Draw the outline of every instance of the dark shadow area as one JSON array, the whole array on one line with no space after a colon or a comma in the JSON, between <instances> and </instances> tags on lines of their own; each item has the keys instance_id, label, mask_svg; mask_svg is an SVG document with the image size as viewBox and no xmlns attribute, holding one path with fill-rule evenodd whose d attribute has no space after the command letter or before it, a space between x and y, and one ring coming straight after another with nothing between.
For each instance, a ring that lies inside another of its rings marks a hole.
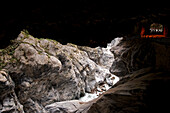
<instances>
[{"instance_id":1,"label":"dark shadow area","mask_svg":"<svg viewBox=\"0 0 170 113\"><path fill-rule=\"evenodd\" d=\"M146 91L147 95L143 97L145 98L144 99L146 102L147 108L146 106L147 113L155 112L155 113L168 112L170 111L169 108L169 104L168 104L170 100L169 96L170 94L170 92L166 90L169 88L170 84L168 80L165 80L161 81L159 80L155 81L157 80L153 81L149 84L151 84L148 88L147 93ZM166 75L169 76L168 73L164 73L165 75L166 77ZM164 77L163 75L162 77Z\"/></svg>"},{"instance_id":2,"label":"dark shadow area","mask_svg":"<svg viewBox=\"0 0 170 113\"><path fill-rule=\"evenodd\" d=\"M69 1L67 0L60 0L56 2L40 3L24 3L16 5L12 4L2 4L5 8L1 6L0 14L1 12L0 31L0 48L6 47L9 43L11 39L15 39L17 37L21 30L26 29L30 32L30 34L36 37L41 38L41 37L54 39L64 44L69 43L67 42L74 43L80 45L84 45L93 47L100 46L107 46L105 45L116 37L126 36L133 35L140 35L140 27L148 22L158 22L169 26L169 14L170 8L148 8L140 6L136 7L125 6L117 7L122 4L103 1L98 1L88 2L88 0Z\"/></svg>"}]
</instances>

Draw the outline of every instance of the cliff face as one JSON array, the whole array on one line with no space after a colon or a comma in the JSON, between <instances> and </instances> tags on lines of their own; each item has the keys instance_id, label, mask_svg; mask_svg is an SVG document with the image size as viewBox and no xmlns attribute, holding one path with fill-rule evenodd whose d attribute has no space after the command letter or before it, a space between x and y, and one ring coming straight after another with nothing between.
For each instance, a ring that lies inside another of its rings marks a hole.
<instances>
[{"instance_id":1,"label":"cliff face","mask_svg":"<svg viewBox=\"0 0 170 113\"><path fill-rule=\"evenodd\" d=\"M98 113L102 112L109 113L148 113L156 112L157 113L164 112L168 112L170 111L167 103L170 101L168 88L170 84L169 82L170 80L169 73L165 73L161 72L160 71L156 72L150 68L146 68L134 72L133 74L125 76L127 77L123 79L115 86L115 87L109 90L98 99L96 103L93 103L93 104L89 110L88 113Z\"/></svg>"},{"instance_id":2,"label":"cliff face","mask_svg":"<svg viewBox=\"0 0 170 113\"><path fill-rule=\"evenodd\" d=\"M165 44L159 44L160 41L161 43L161 38L160 40L154 39L156 40L146 39L140 39L138 38L134 39L126 38L128 39L123 38L125 39L121 41L118 46L115 46L111 48L111 50L113 53L115 57L115 61L113 63L111 68L110 69L111 72L120 77L123 76L127 74L134 73L132 72L146 67L153 67L158 68L164 70L168 70L170 69L169 66L170 62L169 45ZM167 42L169 41L168 39Z\"/></svg>"},{"instance_id":3,"label":"cliff face","mask_svg":"<svg viewBox=\"0 0 170 113\"><path fill-rule=\"evenodd\" d=\"M21 32L16 40L14 40L12 45L8 46L7 48L0 51L1 65L1 71L0 82L2 83L1 88L1 112L25 112L50 112L49 106L46 110L46 106L56 102L77 99L85 95L85 92L92 93L97 90L106 90L106 87L101 89L100 84L103 83L108 86L112 86L114 83L115 76L108 71L114 59L112 52L109 53L107 48L99 48L101 47L94 48L78 46L73 44L68 43L67 45L63 45L56 41L48 39L37 39L25 32Z\"/></svg>"},{"instance_id":4,"label":"cliff face","mask_svg":"<svg viewBox=\"0 0 170 113\"><path fill-rule=\"evenodd\" d=\"M135 39L129 40L131 39L123 39L127 41L124 41L120 42L118 46L112 48L111 50L116 58L112 65L112 67L110 69L111 72L119 76L123 76L139 69L150 66L154 66L155 60L155 52L153 46L154 45L147 40Z\"/></svg>"},{"instance_id":5,"label":"cliff face","mask_svg":"<svg viewBox=\"0 0 170 113\"><path fill-rule=\"evenodd\" d=\"M17 39L13 40L11 45L6 48L0 50L0 107L0 112L5 113L5 112L14 113L47 113L66 112L87 113L85 112L94 113L101 113L99 112L110 113L114 112L122 113L155 112L159 111L160 112L168 110L168 105L164 103L170 101L169 97L168 88L170 84L169 68L170 60L170 46L164 43L160 44L154 40L144 40L136 38L117 38L114 40L105 48L98 47L94 48L83 46L79 46L69 43L66 46L56 41L48 39L37 39L25 32L21 32ZM98 93L99 98L93 100L88 102L81 102L80 98L88 93ZM120 77L120 81L116 84L118 77ZM102 94L97 92L107 91ZM112 88L108 90L111 86Z\"/></svg>"},{"instance_id":6,"label":"cliff face","mask_svg":"<svg viewBox=\"0 0 170 113\"><path fill-rule=\"evenodd\" d=\"M170 62L170 45L159 44L154 40L128 39L124 39L117 46L112 48L112 51L116 57L110 69L111 72L120 77L120 81L111 89L101 96L91 107L88 112L91 113L98 113L102 112L109 113L137 113L166 112L170 112L169 108L167 104L170 100L168 88L170 85L170 72L169 74L170 66L169 68Z\"/></svg>"}]
</instances>

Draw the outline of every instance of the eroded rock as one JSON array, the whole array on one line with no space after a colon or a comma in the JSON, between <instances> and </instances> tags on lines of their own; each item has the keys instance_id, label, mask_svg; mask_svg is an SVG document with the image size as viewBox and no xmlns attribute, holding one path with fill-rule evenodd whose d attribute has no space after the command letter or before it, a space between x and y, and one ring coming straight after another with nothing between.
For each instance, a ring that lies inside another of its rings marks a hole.
<instances>
[{"instance_id":1,"label":"eroded rock","mask_svg":"<svg viewBox=\"0 0 170 113\"><path fill-rule=\"evenodd\" d=\"M112 80L107 75L111 74L113 76L108 70L111 65L114 58L113 54L110 52L110 48L98 48L82 47L71 44L63 45L56 41L48 39L37 39L25 32L21 32L16 40L13 41L13 45L9 46L9 50L6 51L11 51L11 54L5 54L6 58L6 64L2 68L7 69L10 76L15 83L15 86L13 86L17 95L18 100L23 106L25 112L40 112L45 113L49 111L46 106L50 105L57 102L69 100L78 99L83 96L87 92L91 93L98 89L105 91L107 88L100 85L101 81L110 86L114 84ZM0 75L0 79L3 83L8 80L2 75ZM55 112L59 108L53 108ZM12 59L12 63L11 61L10 57ZM4 55L1 56L4 58ZM115 75L113 78L115 79Z\"/></svg>"},{"instance_id":2,"label":"eroded rock","mask_svg":"<svg viewBox=\"0 0 170 113\"><path fill-rule=\"evenodd\" d=\"M3 70L0 71L0 98L1 102L0 107L0 112L3 113L24 113L23 107L18 100L18 97L16 95L15 90L14 92L15 85L10 76L8 73L8 71L3 69Z\"/></svg>"},{"instance_id":3,"label":"eroded rock","mask_svg":"<svg viewBox=\"0 0 170 113\"><path fill-rule=\"evenodd\" d=\"M115 56L115 59L110 69L111 72L120 77L120 81L114 86L99 97L89 108L88 113L98 113L102 112L107 113L150 113L170 112L169 107L167 103L170 101L169 93L168 88L170 85L169 66L170 62L169 58L170 52L167 52L170 50L170 46L165 43L157 43L157 41L160 42L162 41L158 39L148 39L144 40L135 38L133 39L123 39L117 46L113 46L111 50Z\"/></svg>"},{"instance_id":4,"label":"eroded rock","mask_svg":"<svg viewBox=\"0 0 170 113\"><path fill-rule=\"evenodd\" d=\"M146 113L157 112L155 113L164 112L169 112L169 108L167 104L165 103L168 103L170 99L169 96L169 91L168 93L167 89L169 86L170 77L168 73L160 72L153 72L152 68L147 68L140 70L136 71L131 75L126 75L129 76L119 81L117 86L113 88L108 90L107 92L100 96L100 98L94 103L93 103L88 112L89 113L97 113L101 112L108 113Z\"/></svg>"}]
</instances>

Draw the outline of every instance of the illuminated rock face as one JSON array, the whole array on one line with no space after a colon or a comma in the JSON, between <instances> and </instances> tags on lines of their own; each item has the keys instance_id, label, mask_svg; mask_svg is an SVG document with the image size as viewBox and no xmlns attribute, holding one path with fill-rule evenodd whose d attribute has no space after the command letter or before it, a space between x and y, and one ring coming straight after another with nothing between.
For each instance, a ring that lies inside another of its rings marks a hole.
<instances>
[{"instance_id":1,"label":"illuminated rock face","mask_svg":"<svg viewBox=\"0 0 170 113\"><path fill-rule=\"evenodd\" d=\"M26 32L21 32L18 37L18 38L14 40L12 45L8 46L9 47L1 51L1 63L6 65L1 65L1 68L7 70L9 75L12 79L14 81L13 92L17 97L19 104L21 103L25 112L42 112L46 113L49 109L50 105L56 102L77 99L85 95L86 92L93 93L98 90L103 90L105 91L117 82L118 78L109 72L109 68L110 68L114 59L114 55L110 52L111 44L108 48L104 48L98 47L94 48L79 46L69 43L67 45L63 45L56 41L48 39L37 39L30 35ZM0 76L0 80L5 83L7 80L4 76ZM14 100L14 98L10 97L6 94L5 95L10 99ZM0 110L3 111L5 105L1 105L3 109ZM108 86L100 86L104 83L104 84ZM9 86L5 85L1 89ZM2 97L2 101L6 98ZM15 104L12 106L16 106Z\"/></svg>"}]
</instances>

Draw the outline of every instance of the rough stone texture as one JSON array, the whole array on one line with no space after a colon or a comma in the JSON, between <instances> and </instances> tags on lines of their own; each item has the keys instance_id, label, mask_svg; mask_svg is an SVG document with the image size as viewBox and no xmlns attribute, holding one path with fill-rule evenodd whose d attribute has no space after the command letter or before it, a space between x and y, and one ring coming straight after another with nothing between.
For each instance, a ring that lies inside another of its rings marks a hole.
<instances>
[{"instance_id":1,"label":"rough stone texture","mask_svg":"<svg viewBox=\"0 0 170 113\"><path fill-rule=\"evenodd\" d=\"M19 101L23 106L25 112L30 113L35 113L40 112L45 113L49 111L44 107L56 102L69 100L78 99L84 95L85 95L85 92L93 92L99 85L99 83L107 81L106 83L114 85L108 80L110 80L109 76L105 76L111 74L108 70L111 65L113 61L113 55L108 48L101 48L79 47L76 45L68 43L67 45L63 45L56 41L48 39L37 39L30 35L26 32L21 32L16 40L14 40L12 45L5 49L0 51L1 57L1 63L6 65L1 65L1 68L8 70L9 75L15 83L15 86L13 86L13 90L15 87L15 92ZM0 80L5 83L7 79L3 76L0 76ZM4 86L1 90L5 92L4 88L8 86ZM4 99L1 95L0 98ZM97 62L101 60L101 63ZM100 53L99 55L98 50ZM98 55L98 57L95 56Z\"/></svg>"},{"instance_id":2,"label":"rough stone texture","mask_svg":"<svg viewBox=\"0 0 170 113\"><path fill-rule=\"evenodd\" d=\"M146 40L134 39L130 40L121 38L117 38L108 45L108 48L102 48L98 47L94 48L78 46L73 44L68 43L67 45L63 45L56 41L48 39L37 39L25 32L21 32L17 39L13 41L13 44L4 49L0 50L0 112L5 113L7 112L12 113L53 113L57 112L65 113L69 112L82 113L98 113L102 112L107 113L133 113L144 112L148 113L155 112L165 112L168 108L168 104L164 104L170 101L168 90L170 83L169 71L170 57L169 46ZM115 79L113 74L120 76L121 80L111 89L107 91L98 98L89 102L83 102L73 99L78 99L83 96L87 92L94 92L94 90L101 90L102 84L114 85L110 79ZM113 53L110 52L110 48Z\"/></svg>"},{"instance_id":3,"label":"rough stone texture","mask_svg":"<svg viewBox=\"0 0 170 113\"><path fill-rule=\"evenodd\" d=\"M93 103L93 104L89 110L88 113L103 113L101 112L108 113L155 113L166 112L170 112L168 103L170 101L168 88L170 85L170 78L169 73L159 72L153 72L155 71L150 68L140 70L136 71L131 75L126 75L129 76L119 81L117 86L109 90L98 99L96 103Z\"/></svg>"},{"instance_id":4,"label":"rough stone texture","mask_svg":"<svg viewBox=\"0 0 170 113\"><path fill-rule=\"evenodd\" d=\"M71 101L66 101L58 102L45 106L45 107L49 113L83 113L87 112L90 107L92 103L84 103L78 100L69 100Z\"/></svg>"},{"instance_id":5,"label":"rough stone texture","mask_svg":"<svg viewBox=\"0 0 170 113\"><path fill-rule=\"evenodd\" d=\"M170 46L162 43L162 45L160 40L153 40L145 39L147 40L137 39L129 39L131 40L124 39L116 46L112 48L112 52L113 52L115 56L115 60L111 68L110 67L111 72L121 77L119 82L114 86L99 97L89 108L88 113L131 113L157 113L170 112L169 108L169 104L170 98L169 96L170 94L168 90L170 85L170 74L169 70L170 60L169 61L170 55Z\"/></svg>"},{"instance_id":6,"label":"rough stone texture","mask_svg":"<svg viewBox=\"0 0 170 113\"><path fill-rule=\"evenodd\" d=\"M18 99L14 90L15 86L15 85L11 78L8 74L7 70L4 70L4 69L0 71L0 96L1 94L0 99L1 103L0 104L0 113L24 113L23 108L23 107L18 100Z\"/></svg>"},{"instance_id":7,"label":"rough stone texture","mask_svg":"<svg viewBox=\"0 0 170 113\"><path fill-rule=\"evenodd\" d=\"M170 46L158 43L156 41L147 39L137 39L139 38L132 39L124 38L117 46L113 46L111 49L115 57L115 61L113 63L111 69L110 67L110 72L120 77L127 75L125 74L134 73L132 72L146 67L152 66L151 67L163 68L161 69L168 70L169 68L170 61L169 59L170 54L169 50ZM157 41L162 41L160 40L159 40Z\"/></svg>"}]
</instances>

